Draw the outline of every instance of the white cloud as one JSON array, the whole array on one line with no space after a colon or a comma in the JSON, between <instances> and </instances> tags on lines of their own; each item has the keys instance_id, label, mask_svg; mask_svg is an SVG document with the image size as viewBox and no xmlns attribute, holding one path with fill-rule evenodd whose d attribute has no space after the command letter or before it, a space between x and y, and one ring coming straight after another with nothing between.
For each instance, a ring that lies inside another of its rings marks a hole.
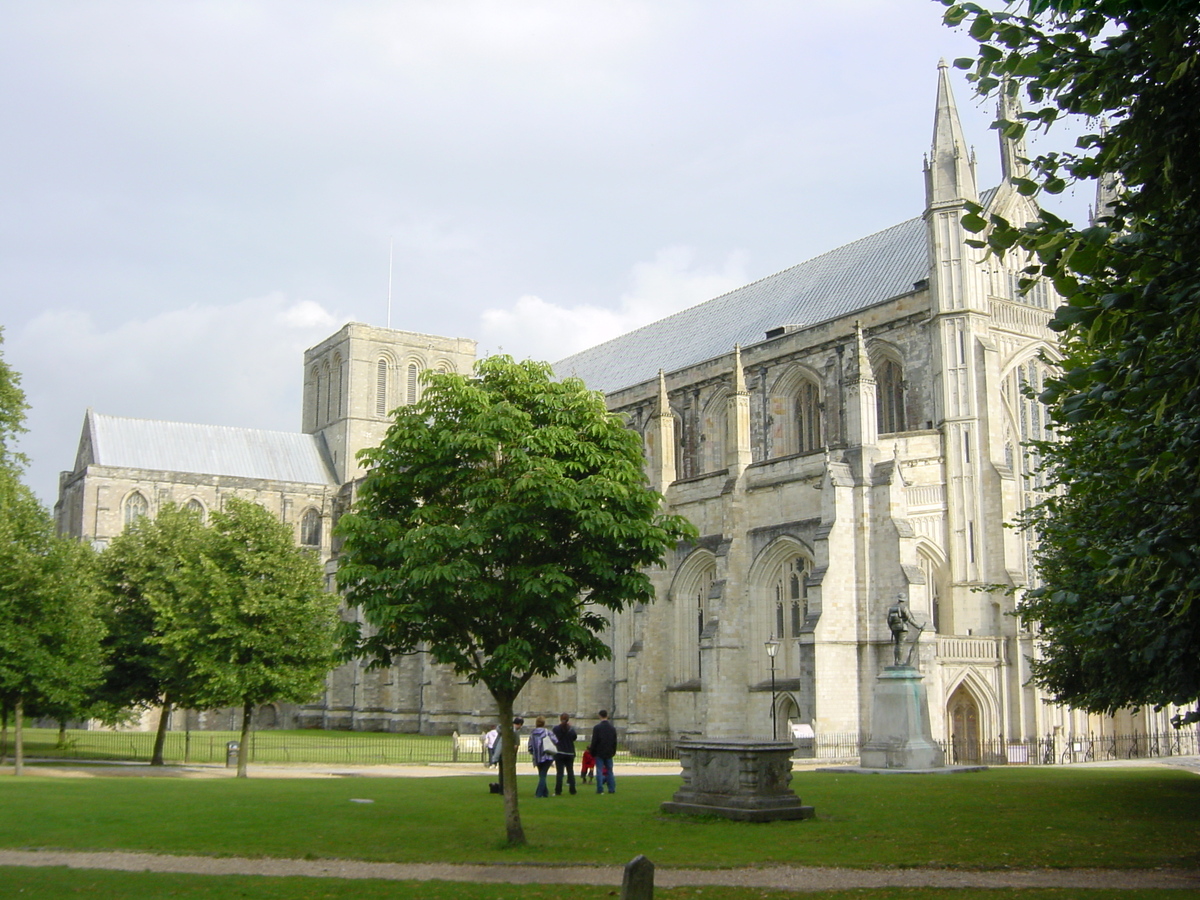
<instances>
[{"instance_id":1,"label":"white cloud","mask_svg":"<svg viewBox=\"0 0 1200 900\"><path fill-rule=\"evenodd\" d=\"M532 295L522 296L510 309L485 309L481 315L481 354L501 350L518 358L529 357L554 361L729 291L746 282L746 254L740 251L731 253L719 270L695 264L695 251L688 247L677 246L659 250L654 261L635 264L630 275L630 286L615 309L587 305L563 306Z\"/></svg>"},{"instance_id":2,"label":"white cloud","mask_svg":"<svg viewBox=\"0 0 1200 900\"><path fill-rule=\"evenodd\" d=\"M22 448L32 459L29 482L45 502L52 503L56 492L53 473L71 467L85 407L111 415L298 431L303 350L323 339L349 318L332 313L314 301L293 301L278 293L224 305L194 305L104 328L87 313L75 310L46 311L6 338L6 357L21 374L31 409Z\"/></svg>"}]
</instances>

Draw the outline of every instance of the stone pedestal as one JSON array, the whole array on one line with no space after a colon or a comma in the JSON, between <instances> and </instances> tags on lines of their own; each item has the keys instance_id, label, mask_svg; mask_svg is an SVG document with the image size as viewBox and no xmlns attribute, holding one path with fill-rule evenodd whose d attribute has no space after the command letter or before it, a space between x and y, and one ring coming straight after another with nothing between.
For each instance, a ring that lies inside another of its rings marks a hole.
<instances>
[{"instance_id":1,"label":"stone pedestal","mask_svg":"<svg viewBox=\"0 0 1200 900\"><path fill-rule=\"evenodd\" d=\"M804 819L814 816L813 807L804 806L790 788L792 743L787 741L760 741L737 739L682 741L677 745L681 760L683 784L671 801L662 804L663 811L699 815L715 815L742 821L769 821L779 819Z\"/></svg>"},{"instance_id":2,"label":"stone pedestal","mask_svg":"<svg viewBox=\"0 0 1200 900\"><path fill-rule=\"evenodd\" d=\"M861 767L868 769L930 769L944 767L943 751L932 739L927 697L922 675L917 669L907 666L888 666L877 678L874 696L870 738L861 751Z\"/></svg>"}]
</instances>

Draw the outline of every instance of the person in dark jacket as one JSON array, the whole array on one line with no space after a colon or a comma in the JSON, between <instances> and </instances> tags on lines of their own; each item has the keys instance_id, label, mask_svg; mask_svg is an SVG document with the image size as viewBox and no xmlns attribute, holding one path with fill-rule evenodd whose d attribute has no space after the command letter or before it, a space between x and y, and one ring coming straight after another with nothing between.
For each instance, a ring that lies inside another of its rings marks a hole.
<instances>
[{"instance_id":1,"label":"person in dark jacket","mask_svg":"<svg viewBox=\"0 0 1200 900\"><path fill-rule=\"evenodd\" d=\"M600 710L598 714L600 721L593 727L589 750L595 759L597 775L596 782L598 794L604 793L604 785L608 785L609 793L615 793L615 777L613 773L613 760L617 746L617 737L615 728L609 720L607 710Z\"/></svg>"},{"instance_id":2,"label":"person in dark jacket","mask_svg":"<svg viewBox=\"0 0 1200 900\"><path fill-rule=\"evenodd\" d=\"M556 773L556 786L554 792L556 796L562 795L564 772L566 776L569 792L572 796L577 793L574 772L575 742L578 737L576 730L570 723L570 716L563 712L560 716L560 722L552 730L556 743L555 767Z\"/></svg>"}]
</instances>

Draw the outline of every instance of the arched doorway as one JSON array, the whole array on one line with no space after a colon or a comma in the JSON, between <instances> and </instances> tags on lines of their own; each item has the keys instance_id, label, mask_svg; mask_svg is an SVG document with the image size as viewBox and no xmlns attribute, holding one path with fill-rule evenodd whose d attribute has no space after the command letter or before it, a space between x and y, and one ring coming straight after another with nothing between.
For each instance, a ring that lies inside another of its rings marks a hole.
<instances>
[{"instance_id":1,"label":"arched doorway","mask_svg":"<svg viewBox=\"0 0 1200 900\"><path fill-rule=\"evenodd\" d=\"M951 761L955 764L965 764L978 763L981 758L979 715L978 703L964 685L960 685L951 696L947 707L951 742Z\"/></svg>"}]
</instances>

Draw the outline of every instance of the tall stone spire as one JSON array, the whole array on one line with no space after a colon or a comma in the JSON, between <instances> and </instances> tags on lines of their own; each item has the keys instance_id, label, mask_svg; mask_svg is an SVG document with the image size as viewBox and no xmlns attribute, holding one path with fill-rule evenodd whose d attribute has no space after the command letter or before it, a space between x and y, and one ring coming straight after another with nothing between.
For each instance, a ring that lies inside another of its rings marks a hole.
<instances>
[{"instance_id":1,"label":"tall stone spire","mask_svg":"<svg viewBox=\"0 0 1200 900\"><path fill-rule=\"evenodd\" d=\"M1002 174L1002 179L1006 182L1012 178L1021 178L1028 177L1027 153L1024 138L1010 138L1000 131L1000 147ZM997 119L1009 122L1020 122L1021 105L1018 97L1014 94L1010 94L1010 87L1012 83L1007 80L1000 87L997 108Z\"/></svg>"},{"instance_id":2,"label":"tall stone spire","mask_svg":"<svg viewBox=\"0 0 1200 900\"><path fill-rule=\"evenodd\" d=\"M959 202L966 200L977 202L978 196L974 169L963 134L950 82L948 67L944 59L939 61L937 99L932 148L925 167L928 209L942 204Z\"/></svg>"}]
</instances>

